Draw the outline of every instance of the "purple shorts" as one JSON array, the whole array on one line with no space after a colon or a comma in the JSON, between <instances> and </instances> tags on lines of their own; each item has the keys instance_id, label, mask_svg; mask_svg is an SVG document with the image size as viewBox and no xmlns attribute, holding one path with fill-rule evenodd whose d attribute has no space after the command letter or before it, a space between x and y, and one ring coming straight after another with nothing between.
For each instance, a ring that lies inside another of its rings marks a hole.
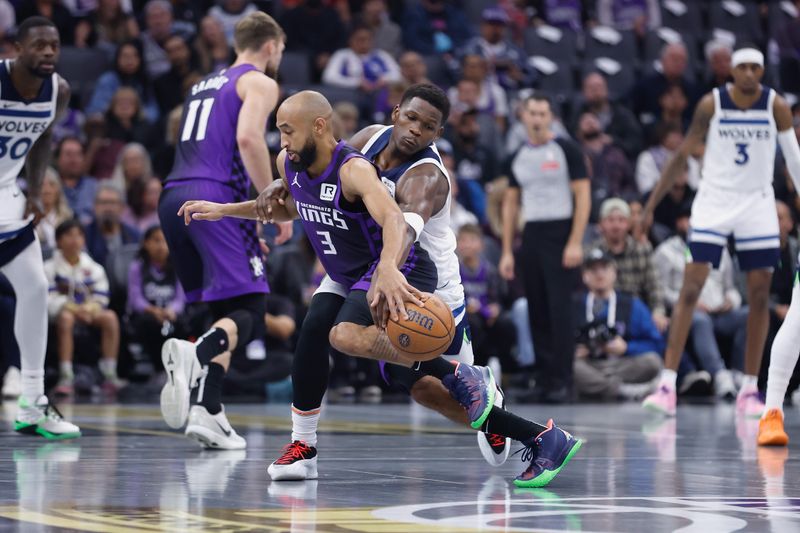
<instances>
[{"instance_id":1,"label":"purple shorts","mask_svg":"<svg viewBox=\"0 0 800 533\"><path fill-rule=\"evenodd\" d=\"M198 179L167 183L159 202L159 218L170 252L170 258L189 302L224 300L245 294L269 292L263 258L259 243L255 221L226 218L216 222L193 221L187 227L177 213L183 202L190 200L204 200L221 203L242 201L233 189L216 181Z\"/></svg>"}]
</instances>

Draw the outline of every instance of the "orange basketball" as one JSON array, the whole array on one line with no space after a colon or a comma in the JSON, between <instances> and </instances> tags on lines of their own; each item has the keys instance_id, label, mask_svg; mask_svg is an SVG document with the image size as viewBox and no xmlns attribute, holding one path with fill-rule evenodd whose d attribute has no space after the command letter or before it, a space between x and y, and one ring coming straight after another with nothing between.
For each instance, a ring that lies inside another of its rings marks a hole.
<instances>
[{"instance_id":1,"label":"orange basketball","mask_svg":"<svg viewBox=\"0 0 800 533\"><path fill-rule=\"evenodd\" d=\"M442 354L451 345L455 331L454 318L450 309L438 296L431 295L422 308L408 301L405 305L409 320L400 319L396 321L389 320L387 324L387 334L392 345L404 356L419 361L425 361L433 359Z\"/></svg>"}]
</instances>

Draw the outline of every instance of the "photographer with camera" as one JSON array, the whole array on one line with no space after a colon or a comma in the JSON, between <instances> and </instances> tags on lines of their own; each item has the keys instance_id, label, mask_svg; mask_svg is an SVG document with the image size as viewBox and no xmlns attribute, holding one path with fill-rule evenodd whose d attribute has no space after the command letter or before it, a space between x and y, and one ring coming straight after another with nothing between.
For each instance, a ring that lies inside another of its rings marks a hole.
<instances>
[{"instance_id":1,"label":"photographer with camera","mask_svg":"<svg viewBox=\"0 0 800 533\"><path fill-rule=\"evenodd\" d=\"M600 248L594 248L586 256L583 268L583 279L588 291L575 300L574 315L578 323L574 368L574 385L579 396L605 400L628 399L638 399L653 391L662 366L661 352L665 343L653 321L649 310L641 300L627 293L614 291L617 274L614 260Z\"/></svg>"}]
</instances>

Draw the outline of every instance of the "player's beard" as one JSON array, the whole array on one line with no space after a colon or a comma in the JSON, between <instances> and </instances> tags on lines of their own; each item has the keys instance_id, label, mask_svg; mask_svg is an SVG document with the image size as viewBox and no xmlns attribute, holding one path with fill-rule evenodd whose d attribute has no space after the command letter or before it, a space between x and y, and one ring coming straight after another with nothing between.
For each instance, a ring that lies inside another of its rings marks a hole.
<instances>
[{"instance_id":1,"label":"player's beard","mask_svg":"<svg viewBox=\"0 0 800 533\"><path fill-rule=\"evenodd\" d=\"M290 159L289 161L291 169L296 172L302 172L308 169L312 165L313 165L316 159L316 144L312 138L308 138L303 147L299 152L297 152L299 160L295 162Z\"/></svg>"}]
</instances>

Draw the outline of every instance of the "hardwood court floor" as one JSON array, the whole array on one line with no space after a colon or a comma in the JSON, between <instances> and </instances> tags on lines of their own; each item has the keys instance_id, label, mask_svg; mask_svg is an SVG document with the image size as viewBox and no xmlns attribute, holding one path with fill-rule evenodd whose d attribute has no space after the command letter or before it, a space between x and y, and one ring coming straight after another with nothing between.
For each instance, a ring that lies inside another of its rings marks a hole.
<instances>
[{"instance_id":1,"label":"hardwood court floor","mask_svg":"<svg viewBox=\"0 0 800 533\"><path fill-rule=\"evenodd\" d=\"M226 405L232 423L249 442L246 452L205 452L162 423L157 405L67 405L62 411L84 428L84 436L76 441L50 442L10 432L13 405L4 405L0 435L0 531L261 531L330 532L558 531L686 532L769 531L777 533L800 531L800 410L787 409L787 426L794 448L760 449L755 445L756 420L737 420L732 405L681 405L677 420L657 419L633 405L518 406L517 413L541 420L549 416L587 442L576 456L547 489L516 489L511 481L524 468L517 455L497 469L482 461L474 435L418 407L404 405L326 406L320 436L319 481L270 483L265 469L289 438L288 406L251 404Z\"/></svg>"}]
</instances>

